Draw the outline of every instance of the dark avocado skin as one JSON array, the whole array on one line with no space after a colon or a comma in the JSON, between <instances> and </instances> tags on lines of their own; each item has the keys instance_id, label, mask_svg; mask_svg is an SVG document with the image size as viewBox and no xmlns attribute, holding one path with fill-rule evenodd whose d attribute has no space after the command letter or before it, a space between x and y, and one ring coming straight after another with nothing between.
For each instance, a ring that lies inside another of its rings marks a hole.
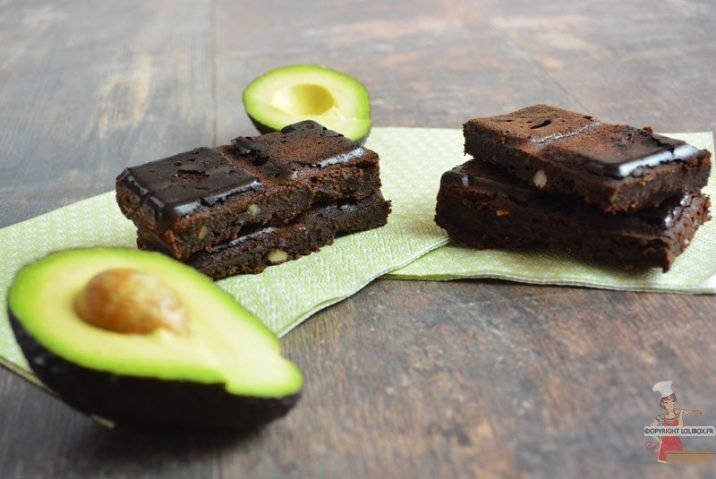
<instances>
[{"instance_id":1,"label":"dark avocado skin","mask_svg":"<svg viewBox=\"0 0 716 479\"><path fill-rule=\"evenodd\" d=\"M270 133L278 130L276 130L263 124L258 121L247 111L249 118L256 129L262 134ZM364 144L369 135L372 128L372 124L365 136L355 141L361 145L365 145Z\"/></svg>"},{"instance_id":2,"label":"dark avocado skin","mask_svg":"<svg viewBox=\"0 0 716 479\"><path fill-rule=\"evenodd\" d=\"M24 328L12 311L8 310L10 322L16 338L31 368L44 384L56 392L71 406L87 414L100 416L127 425L144 428L175 429L218 429L248 432L258 429L269 422L285 415L299 401L300 393L282 398L259 398L229 394L221 384L205 384L183 381L175 381L116 375L86 368L72 363L52 353L36 341Z\"/></svg>"}]
</instances>

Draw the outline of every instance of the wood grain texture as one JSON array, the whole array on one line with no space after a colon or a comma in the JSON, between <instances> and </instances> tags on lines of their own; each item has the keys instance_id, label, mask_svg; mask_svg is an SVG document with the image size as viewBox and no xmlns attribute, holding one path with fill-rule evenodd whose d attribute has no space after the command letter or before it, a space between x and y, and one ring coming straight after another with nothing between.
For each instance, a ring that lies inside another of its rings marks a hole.
<instances>
[{"instance_id":1,"label":"wood grain texture","mask_svg":"<svg viewBox=\"0 0 716 479\"><path fill-rule=\"evenodd\" d=\"M291 63L323 63L352 73L365 82L371 94L375 124L456 127L471 116L497 114L540 101L583 110L610 121L652 125L662 131L713 130L716 53L709 23L716 13L713 1L617 2L442 1L386 2L207 1L125 2L115 6L60 0L52 2L0 2L0 225L6 225L107 189L124 166L254 131L241 106L241 91L252 78L269 68ZM284 339L285 352L304 369L308 381L303 399L289 416L252 437L172 436L106 430L5 371L0 371L0 478L68 477L550 477L713 477L713 465L661 467L645 449L642 429L660 409L650 385L662 379L673 378L681 406L704 409L700 424L716 424L715 307L714 297L643 294L467 281L446 283L378 281L350 299L315 316ZM689 448L716 449L707 439L688 441Z\"/></svg>"},{"instance_id":2,"label":"wood grain texture","mask_svg":"<svg viewBox=\"0 0 716 479\"><path fill-rule=\"evenodd\" d=\"M139 163L213 141L213 72L210 3L186 0L181 2L99 2L91 6L81 1L41 2L13 2L0 6L0 104L3 108L0 123L3 139L0 143L0 191L3 195L3 208L0 225L5 225L113 188L114 179L123 166ZM165 13L175 8L171 16Z\"/></svg>"}]
</instances>

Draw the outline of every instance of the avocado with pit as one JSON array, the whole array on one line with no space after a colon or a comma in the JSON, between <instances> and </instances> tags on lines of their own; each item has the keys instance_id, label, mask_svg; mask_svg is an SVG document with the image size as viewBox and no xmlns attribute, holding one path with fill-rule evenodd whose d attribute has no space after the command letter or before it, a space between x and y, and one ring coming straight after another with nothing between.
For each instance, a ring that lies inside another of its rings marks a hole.
<instances>
[{"instance_id":1,"label":"avocado with pit","mask_svg":"<svg viewBox=\"0 0 716 479\"><path fill-rule=\"evenodd\" d=\"M290 124L305 120L313 120L355 141L364 141L371 129L370 102L367 90L359 81L347 74L326 67L314 65L291 65L271 70L252 81L243 93L243 102L248 115L258 130L262 133L277 131Z\"/></svg>"},{"instance_id":2,"label":"avocado with pit","mask_svg":"<svg viewBox=\"0 0 716 479\"><path fill-rule=\"evenodd\" d=\"M72 406L83 412L126 424L152 427L253 430L287 413L298 401L303 384L302 372L282 355L278 338L252 314L205 276L189 267L158 253L116 248L93 248L56 252L24 267L17 274L8 294L9 317L17 340L31 368L41 381Z\"/></svg>"}]
</instances>

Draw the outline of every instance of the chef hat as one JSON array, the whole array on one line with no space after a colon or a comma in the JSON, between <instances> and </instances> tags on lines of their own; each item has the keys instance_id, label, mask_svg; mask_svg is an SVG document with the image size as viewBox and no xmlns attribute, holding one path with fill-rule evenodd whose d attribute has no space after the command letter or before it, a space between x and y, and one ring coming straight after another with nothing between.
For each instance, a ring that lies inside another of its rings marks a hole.
<instances>
[{"instance_id":1,"label":"chef hat","mask_svg":"<svg viewBox=\"0 0 716 479\"><path fill-rule=\"evenodd\" d=\"M659 392L662 398L668 397L673 394L672 388L671 386L673 381L668 380L662 381L655 383L652 390L655 392Z\"/></svg>"}]
</instances>

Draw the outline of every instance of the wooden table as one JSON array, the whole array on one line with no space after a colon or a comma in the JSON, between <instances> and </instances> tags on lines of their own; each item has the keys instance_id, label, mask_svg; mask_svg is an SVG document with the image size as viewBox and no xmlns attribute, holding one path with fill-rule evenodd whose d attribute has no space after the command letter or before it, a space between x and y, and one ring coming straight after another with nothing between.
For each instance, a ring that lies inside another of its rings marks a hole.
<instances>
[{"instance_id":1,"label":"wooden table","mask_svg":"<svg viewBox=\"0 0 716 479\"><path fill-rule=\"evenodd\" d=\"M458 128L470 116L497 114L541 101L584 111L606 120L652 126L659 131L715 130L716 50L712 26L716 11L713 1L467 1L343 2L191 0L92 2L58 1L0 1L0 223L7 225L108 190L121 168L204 144L217 144L253 131L241 105L241 92L250 80L271 67L292 63L321 63L352 73L371 91L375 124ZM662 466L645 450L642 429L660 411L652 383L672 378L681 406L703 408L702 424L716 424L715 299L711 297L642 294L478 281L444 283L379 280L352 298L313 317L283 340L287 353L305 371L307 383L303 400L289 416L250 438L215 436L162 436L107 430L4 370L0 371L0 474L1 478L98 477L570 477L714 477L713 465ZM716 448L713 439L700 449Z\"/></svg>"}]
</instances>

